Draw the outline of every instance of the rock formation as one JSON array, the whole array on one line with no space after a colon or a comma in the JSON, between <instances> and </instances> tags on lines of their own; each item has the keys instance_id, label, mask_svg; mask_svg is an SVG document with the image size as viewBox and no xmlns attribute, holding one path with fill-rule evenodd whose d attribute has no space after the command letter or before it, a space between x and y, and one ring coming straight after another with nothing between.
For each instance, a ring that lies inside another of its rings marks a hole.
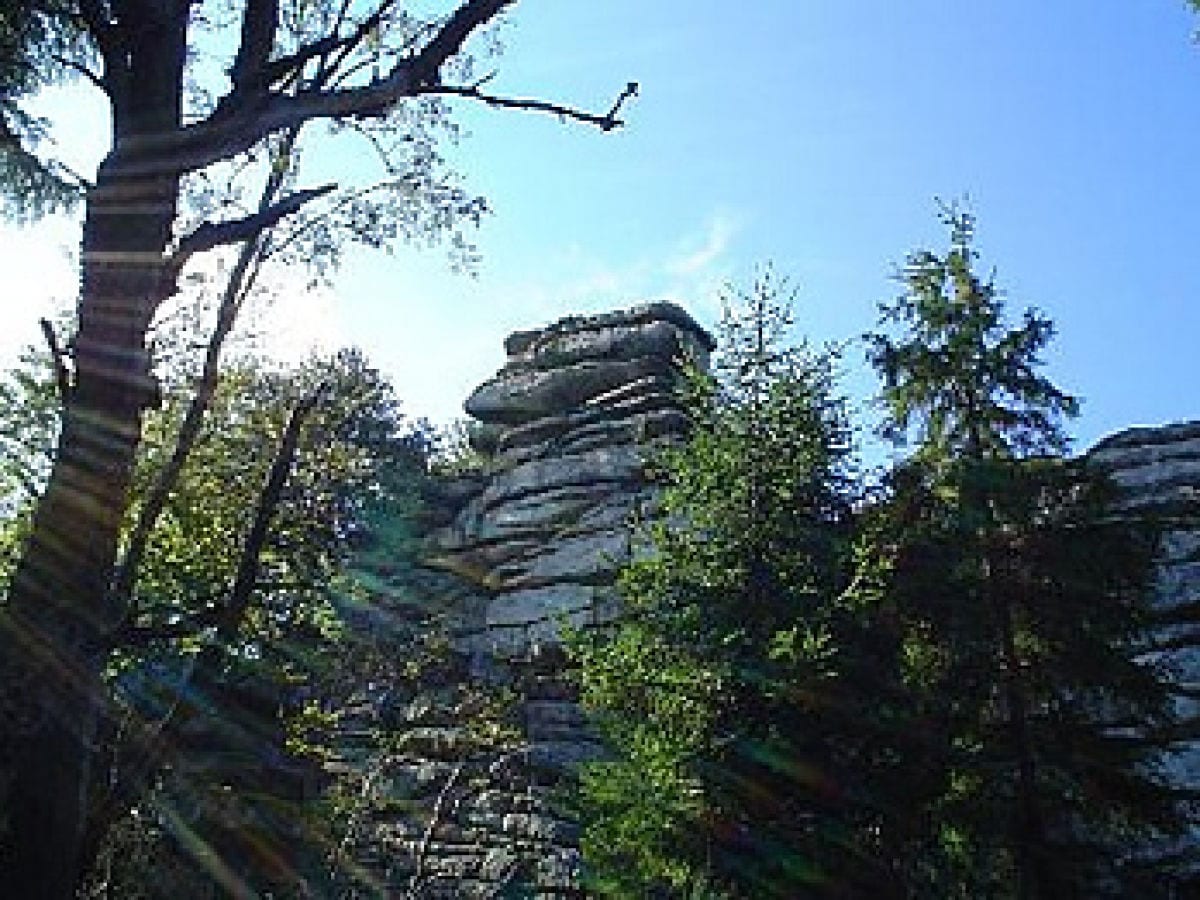
<instances>
[{"instance_id":1,"label":"rock formation","mask_svg":"<svg viewBox=\"0 0 1200 900\"><path fill-rule=\"evenodd\" d=\"M514 333L504 343L509 359L498 373L474 391L465 406L475 421L471 443L487 463L479 470L441 482L435 504L436 524L416 565L394 573L391 614L402 601L427 610L430 603L451 611L453 644L475 677L503 686L515 696L519 741L490 754L462 748L462 722L431 705L408 701L390 715L395 733L415 736L412 745L376 768L394 809L422 810L417 816L383 815L367 841L384 884L401 894L420 881L419 896L491 896L504 883L521 881L534 896L578 896L577 828L552 810L553 792L575 765L598 750L562 677L561 628L603 622L615 612L614 575L629 551L630 517L654 509L654 496L642 472L648 446L679 433L686 423L674 392L679 362L687 356L706 366L713 339L677 306L656 304L598 316L568 318L542 329ZM1089 455L1126 490L1125 514L1153 513L1168 522L1158 594L1162 608L1178 614L1159 636L1170 640L1164 653L1185 693L1200 690L1200 626L1193 624L1200 597L1200 423L1153 429L1131 429L1102 441ZM1200 790L1200 740L1182 743L1166 761L1178 782ZM1200 703L1179 699L1193 734L1200 733Z\"/></svg>"},{"instance_id":2,"label":"rock formation","mask_svg":"<svg viewBox=\"0 0 1200 900\"><path fill-rule=\"evenodd\" d=\"M477 481L451 523L438 534L430 562L473 581L481 590L480 603L463 622L459 638L473 650L510 658L536 654L554 646L563 623L581 626L611 616L614 572L628 552L629 520L634 512L651 501L641 472L646 448L655 439L679 433L685 423L673 389L679 364L687 356L706 366L713 339L673 304L655 304L598 316L564 319L546 328L515 333L506 340L507 364L468 398L464 408L481 425L474 438L476 447L492 455L488 474Z\"/></svg>"},{"instance_id":3,"label":"rock formation","mask_svg":"<svg viewBox=\"0 0 1200 900\"><path fill-rule=\"evenodd\" d=\"M1179 690L1174 703L1181 720L1177 743L1162 761L1174 783L1200 793L1200 620L1196 619L1200 608L1200 421L1155 428L1130 428L1100 442L1088 456L1107 471L1123 490L1124 514L1152 516L1163 528L1161 565L1155 594L1162 623L1154 636L1159 660L1166 666ZM1179 850L1184 857L1181 864L1194 874L1200 834L1194 834Z\"/></svg>"},{"instance_id":4,"label":"rock formation","mask_svg":"<svg viewBox=\"0 0 1200 900\"><path fill-rule=\"evenodd\" d=\"M579 896L577 826L553 812L552 794L577 764L599 749L564 678L560 639L563 625L586 626L606 620L615 610L614 574L628 554L631 516L654 505L643 469L648 447L681 431L686 422L674 393L680 364L688 357L705 366L714 341L681 308L664 303L597 316L568 318L542 329L517 332L506 339L507 363L467 399L473 446L486 461L481 469L440 483L431 511L436 524L419 558L375 564L369 578L376 600L354 616L360 633L377 635L398 619L412 620L436 609L449 613L452 642L476 681L488 682L513 695L518 737L494 748L481 747L463 732L461 691L444 690L449 681L467 682L467 671L443 678L442 690L411 692L392 685L375 697L364 694L359 722L346 722L342 771L367 771L381 807L356 837L357 857L390 894L429 897L497 896L501 885L521 883L526 896ZM401 744L381 753L369 745L380 729L399 737ZM450 701L428 702L436 694Z\"/></svg>"}]
</instances>

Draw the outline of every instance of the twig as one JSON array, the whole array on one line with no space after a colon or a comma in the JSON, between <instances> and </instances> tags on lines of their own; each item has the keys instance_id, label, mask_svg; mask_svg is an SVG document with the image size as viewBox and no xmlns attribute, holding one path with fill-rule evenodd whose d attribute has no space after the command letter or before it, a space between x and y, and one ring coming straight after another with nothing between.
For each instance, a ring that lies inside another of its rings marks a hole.
<instances>
[{"instance_id":1,"label":"twig","mask_svg":"<svg viewBox=\"0 0 1200 900\"><path fill-rule=\"evenodd\" d=\"M252 289L260 273L262 260L261 241L252 239L243 243L227 283L218 309L216 325L208 341L201 377L176 435L174 448L166 464L159 472L147 495L131 532L127 547L114 580L114 594L126 607L126 620L132 622L137 616L137 607L133 592L138 570L152 532L194 446L218 384L220 373L220 360L225 342L235 324L244 299ZM283 166L273 166L259 200L259 214L272 209L285 177ZM299 128L286 132L276 158L287 158L294 148Z\"/></svg>"},{"instance_id":2,"label":"twig","mask_svg":"<svg viewBox=\"0 0 1200 900\"><path fill-rule=\"evenodd\" d=\"M222 642L231 642L235 639L257 584L261 553L266 541L270 524L278 507L298 449L303 425L314 407L322 400L330 388L329 383L322 383L297 403L288 421L267 478L256 505L254 518L243 544L236 574L226 605L218 619L218 633Z\"/></svg>"},{"instance_id":3,"label":"twig","mask_svg":"<svg viewBox=\"0 0 1200 900\"><path fill-rule=\"evenodd\" d=\"M57 388L61 405L64 409L69 401L71 389L69 372L64 362L64 353L58 340L52 323L45 317L39 319L40 326L49 348L53 364Z\"/></svg>"},{"instance_id":4,"label":"twig","mask_svg":"<svg viewBox=\"0 0 1200 900\"><path fill-rule=\"evenodd\" d=\"M419 89L418 94L438 94L458 96L474 99L494 107L548 113L567 119L597 126L606 132L625 125L624 120L617 117L626 101L638 95L639 85L635 82L629 82L606 113L600 114L553 102L530 98L515 98L484 93L475 85L434 85Z\"/></svg>"},{"instance_id":5,"label":"twig","mask_svg":"<svg viewBox=\"0 0 1200 900\"><path fill-rule=\"evenodd\" d=\"M81 63L59 54L52 54L51 59L58 64L75 72L83 76L95 86L102 90L107 90L107 86L102 78L88 67Z\"/></svg>"},{"instance_id":6,"label":"twig","mask_svg":"<svg viewBox=\"0 0 1200 900\"><path fill-rule=\"evenodd\" d=\"M418 890L425 878L424 869L436 829L442 822L445 809L450 794L468 763L464 758L457 763L447 778L435 802L430 819L417 850L414 870L406 896L411 900L415 900Z\"/></svg>"}]
</instances>

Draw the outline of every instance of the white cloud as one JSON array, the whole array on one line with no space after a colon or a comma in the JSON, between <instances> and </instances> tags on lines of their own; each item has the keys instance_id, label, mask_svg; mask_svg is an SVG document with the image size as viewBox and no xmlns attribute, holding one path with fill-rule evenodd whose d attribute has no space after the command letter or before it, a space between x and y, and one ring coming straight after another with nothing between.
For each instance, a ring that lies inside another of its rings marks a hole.
<instances>
[{"instance_id":1,"label":"white cloud","mask_svg":"<svg viewBox=\"0 0 1200 900\"><path fill-rule=\"evenodd\" d=\"M743 226L740 218L726 211L715 211L705 220L701 228L674 241L675 252L652 248L637 258L617 265L599 258L577 245L568 246L557 258L549 259L534 278L500 286L505 308L526 316L522 326L532 327L565 315L599 312L640 303L661 301L677 303L704 320L714 320L719 314L718 294L733 272L732 247Z\"/></svg>"},{"instance_id":2,"label":"white cloud","mask_svg":"<svg viewBox=\"0 0 1200 900\"><path fill-rule=\"evenodd\" d=\"M699 240L691 239L683 245L686 249L665 263L667 271L677 276L692 276L707 271L723 259L730 247L733 240L741 230L741 223L725 212L717 212L709 217L704 235Z\"/></svg>"}]
</instances>

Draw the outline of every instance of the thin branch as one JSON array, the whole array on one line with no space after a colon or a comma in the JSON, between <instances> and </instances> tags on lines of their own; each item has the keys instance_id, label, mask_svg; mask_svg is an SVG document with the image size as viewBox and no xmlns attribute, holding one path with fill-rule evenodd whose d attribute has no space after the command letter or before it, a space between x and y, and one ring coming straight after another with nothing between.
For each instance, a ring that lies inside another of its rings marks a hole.
<instances>
[{"instance_id":1,"label":"thin branch","mask_svg":"<svg viewBox=\"0 0 1200 900\"><path fill-rule=\"evenodd\" d=\"M271 244L265 251L267 258L272 257L296 243L315 228L322 220L327 219L339 211L350 206L356 201L377 192L400 188L407 183L407 179L402 176L385 180L354 190L340 192L322 212L320 217L309 216L301 219L292 230ZM273 233L272 238L278 238L277 234Z\"/></svg>"},{"instance_id":2,"label":"thin branch","mask_svg":"<svg viewBox=\"0 0 1200 900\"><path fill-rule=\"evenodd\" d=\"M38 321L50 351L60 403L64 409L69 401L71 391L70 376L64 361L64 352L59 343L53 325L48 319L43 317Z\"/></svg>"},{"instance_id":3,"label":"thin branch","mask_svg":"<svg viewBox=\"0 0 1200 900\"><path fill-rule=\"evenodd\" d=\"M334 190L337 186L331 183L319 187L298 191L271 205L243 218L216 223L205 223L183 238L167 263L168 278L176 278L188 260L194 255L221 246L253 240L263 231L272 227L285 217L295 213L308 203Z\"/></svg>"},{"instance_id":4,"label":"thin branch","mask_svg":"<svg viewBox=\"0 0 1200 900\"><path fill-rule=\"evenodd\" d=\"M133 176L187 173L248 150L270 134L317 118L360 117L383 118L402 100L436 84L441 66L459 51L471 33L489 23L517 0L467 0L417 55L399 61L386 76L358 87L329 90L302 90L288 95L272 94L253 104L219 104L211 115L169 133L152 136L108 163L114 175Z\"/></svg>"},{"instance_id":5,"label":"thin branch","mask_svg":"<svg viewBox=\"0 0 1200 900\"><path fill-rule=\"evenodd\" d=\"M260 557L270 523L278 506L298 448L301 431L307 416L325 394L327 386L322 384L297 404L289 419L256 508L254 520L243 545L236 578L226 602L213 616L217 640L208 642L194 658L189 678L190 683L210 683L214 678L227 648L239 630L253 595ZM113 821L132 806L137 797L143 796L150 779L165 764L185 719L180 718L186 707L182 690L169 710L155 722L136 730L123 750L132 758L122 769L117 781L95 806L89 816L88 833L99 839Z\"/></svg>"},{"instance_id":6,"label":"thin branch","mask_svg":"<svg viewBox=\"0 0 1200 900\"><path fill-rule=\"evenodd\" d=\"M267 64L267 72L270 82L274 84L295 74L309 61L342 51L330 65L323 65L317 79L317 84L323 84L345 59L369 34L380 26L387 15L395 5L398 0L384 0L373 12L362 20L351 34L340 37L335 33L300 48L292 54Z\"/></svg>"},{"instance_id":7,"label":"thin branch","mask_svg":"<svg viewBox=\"0 0 1200 900\"><path fill-rule=\"evenodd\" d=\"M234 326L243 301L255 285L263 260L259 234L243 243L223 292L213 332L209 337L200 379L176 436L172 454L152 484L132 530L128 544L114 581L114 594L126 607L128 621L136 617L136 605L132 603L134 583L151 534L194 446L218 384L221 354L226 340ZM285 180L285 166L273 165L259 200L259 215L274 207L276 198ZM292 129L284 137L277 151L276 160L289 158L294 148L300 129Z\"/></svg>"},{"instance_id":8,"label":"thin branch","mask_svg":"<svg viewBox=\"0 0 1200 900\"><path fill-rule=\"evenodd\" d=\"M83 64L75 60L54 53L51 57L56 63L81 75L102 91L107 91L107 86L102 78L90 68Z\"/></svg>"},{"instance_id":9,"label":"thin branch","mask_svg":"<svg viewBox=\"0 0 1200 900\"><path fill-rule=\"evenodd\" d=\"M244 541L234 582L218 622L218 639L226 645L234 640L245 616L257 583L261 554L266 542L271 521L278 507L297 452L303 427L308 416L329 390L329 384L323 383L298 402L287 422L281 441L256 505L254 519Z\"/></svg>"},{"instance_id":10,"label":"thin branch","mask_svg":"<svg viewBox=\"0 0 1200 900\"><path fill-rule=\"evenodd\" d=\"M622 126L624 121L617 117L626 101L638 95L639 87L636 82L629 82L606 113L600 114L549 101L527 98L516 98L487 94L481 91L474 85L439 85L418 90L419 94L451 95L473 99L494 107L548 113L567 119L597 126L606 132Z\"/></svg>"},{"instance_id":11,"label":"thin branch","mask_svg":"<svg viewBox=\"0 0 1200 900\"><path fill-rule=\"evenodd\" d=\"M463 759L458 762L450 772L437 797L428 823L417 849L413 874L410 880L408 889L405 896L411 900L417 897L417 892L426 878L425 869L431 845L437 829L442 824L448 799L469 760Z\"/></svg>"},{"instance_id":12,"label":"thin branch","mask_svg":"<svg viewBox=\"0 0 1200 900\"><path fill-rule=\"evenodd\" d=\"M441 66L449 59L457 54L472 33L498 16L507 7L513 4L516 0L469 0L447 19L441 28L413 60L413 69L418 84L436 83Z\"/></svg>"}]
</instances>

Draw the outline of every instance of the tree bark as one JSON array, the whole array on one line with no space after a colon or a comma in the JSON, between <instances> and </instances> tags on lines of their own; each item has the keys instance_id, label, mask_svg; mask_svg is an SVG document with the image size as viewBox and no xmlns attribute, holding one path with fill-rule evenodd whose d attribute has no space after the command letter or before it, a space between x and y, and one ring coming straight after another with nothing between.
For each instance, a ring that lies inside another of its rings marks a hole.
<instances>
[{"instance_id":1,"label":"tree bark","mask_svg":"<svg viewBox=\"0 0 1200 900\"><path fill-rule=\"evenodd\" d=\"M144 410L157 395L145 343L151 318L169 289L163 270L178 198L179 175L129 176L127 160L139 156L149 137L179 128L186 27L186 6L134 2L140 14L138 39L122 57L120 70L110 71L114 144L87 199L83 237L78 329L74 342L75 379L65 406L57 452L44 494L38 504L26 550L11 583L0 636L0 651L32 711L30 727L9 737L13 764L3 862L5 887L16 896L70 899L89 864L82 849L92 775L93 742L105 705L101 675L121 613L109 590Z\"/></svg>"}]
</instances>

